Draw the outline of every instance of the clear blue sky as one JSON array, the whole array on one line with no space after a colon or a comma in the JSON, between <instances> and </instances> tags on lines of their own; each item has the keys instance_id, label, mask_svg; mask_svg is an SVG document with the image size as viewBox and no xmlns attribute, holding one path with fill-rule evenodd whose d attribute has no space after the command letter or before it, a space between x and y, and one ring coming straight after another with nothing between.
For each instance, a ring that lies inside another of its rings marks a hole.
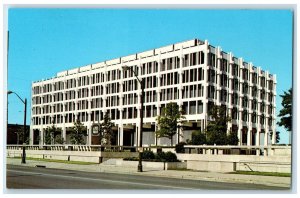
<instances>
[{"instance_id":1,"label":"clear blue sky","mask_svg":"<svg viewBox=\"0 0 300 198\"><path fill-rule=\"evenodd\" d=\"M187 10L178 9L174 10L155 9L151 10L111 9L22 9L10 9L8 20L10 36L8 75L8 89L16 92L23 98L31 99L31 82L55 76L57 72L93 63L100 62L182 41L197 38L203 40L207 39L213 46L220 46L224 51L231 52L237 57L242 57L256 66L260 66L265 70L277 75L277 96L276 100L277 114L281 108L281 94L292 86L292 21L293 13L288 10ZM9 123L23 123L23 105L15 95L9 95ZM288 143L288 134L283 128L278 128L281 133L281 143ZM30 105L28 105L27 123L30 124Z\"/></svg>"}]
</instances>

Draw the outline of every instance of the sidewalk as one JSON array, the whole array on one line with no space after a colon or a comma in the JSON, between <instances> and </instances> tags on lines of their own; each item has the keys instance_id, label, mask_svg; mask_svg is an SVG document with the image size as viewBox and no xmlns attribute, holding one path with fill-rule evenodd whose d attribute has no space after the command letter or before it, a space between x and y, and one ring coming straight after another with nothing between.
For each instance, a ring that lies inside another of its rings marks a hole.
<instances>
[{"instance_id":1,"label":"sidewalk","mask_svg":"<svg viewBox=\"0 0 300 198\"><path fill-rule=\"evenodd\" d=\"M137 172L137 168L127 167L123 167L112 165L105 165L99 164L85 165L69 164L52 162L48 162L29 160L26 161L26 164L21 164L21 159L6 158L6 163L13 165L19 165L32 167L41 166L45 166L46 168L63 169L79 171L94 172L104 172L111 173L128 174L143 175L161 177L176 178L198 180L215 181L220 182L241 183L245 183L262 184L270 186L286 187L290 187L291 181L291 177L260 176L256 175L228 174L229 173L203 172L196 171L174 170L159 170L144 168L143 172Z\"/></svg>"}]
</instances>

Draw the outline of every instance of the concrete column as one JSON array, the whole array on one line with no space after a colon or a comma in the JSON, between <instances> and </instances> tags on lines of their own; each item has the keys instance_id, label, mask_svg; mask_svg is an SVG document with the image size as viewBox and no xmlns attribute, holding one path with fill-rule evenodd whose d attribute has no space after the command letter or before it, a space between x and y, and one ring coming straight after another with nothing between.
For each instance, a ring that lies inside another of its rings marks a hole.
<instances>
[{"instance_id":1,"label":"concrete column","mask_svg":"<svg viewBox=\"0 0 300 198\"><path fill-rule=\"evenodd\" d=\"M88 122L87 129L88 134L87 139L86 145L87 143L87 145L91 145L92 139L92 126L91 122ZM88 116L90 121L91 114L89 112Z\"/></svg>"},{"instance_id":2,"label":"concrete column","mask_svg":"<svg viewBox=\"0 0 300 198\"><path fill-rule=\"evenodd\" d=\"M66 99L66 95L65 97L66 92L67 91L63 90L63 110L62 114L63 118L63 125L62 129L63 128L62 132L63 132L62 136L64 139L65 141L66 139L66 128L65 130L66 126L65 125L66 121L65 118L66 120L66 115L65 111L66 113L66 107L65 109L66 101L65 103ZM64 82L64 88L66 88L66 84L68 83Z\"/></svg>"},{"instance_id":3,"label":"concrete column","mask_svg":"<svg viewBox=\"0 0 300 198\"><path fill-rule=\"evenodd\" d=\"M40 129L40 143L39 141L41 147L42 146L44 145L44 131L42 126Z\"/></svg>"},{"instance_id":4,"label":"concrete column","mask_svg":"<svg viewBox=\"0 0 300 198\"><path fill-rule=\"evenodd\" d=\"M232 129L231 130L232 126L232 122L230 121L229 123L228 121L226 134L229 135L227 134L231 133ZM231 115L229 113L226 115Z\"/></svg>"},{"instance_id":5,"label":"concrete column","mask_svg":"<svg viewBox=\"0 0 300 198\"><path fill-rule=\"evenodd\" d=\"M205 118L199 122L201 122L201 132L205 132Z\"/></svg>"},{"instance_id":6,"label":"concrete column","mask_svg":"<svg viewBox=\"0 0 300 198\"><path fill-rule=\"evenodd\" d=\"M34 134L32 126L30 126L30 134L29 141L29 145L33 145Z\"/></svg>"},{"instance_id":7,"label":"concrete column","mask_svg":"<svg viewBox=\"0 0 300 198\"><path fill-rule=\"evenodd\" d=\"M181 127L177 129L178 136L176 137L178 137L177 140L177 145L178 143L183 141L183 131ZM179 124L180 126L182 125L180 124Z\"/></svg>"},{"instance_id":8,"label":"concrete column","mask_svg":"<svg viewBox=\"0 0 300 198\"><path fill-rule=\"evenodd\" d=\"M205 44L204 55L205 55L204 64L203 71L204 69L204 75L203 92L203 113L204 117L203 124L203 130L207 129L206 128L207 118L208 114L207 105L208 101L207 98L207 93L208 81L207 83L208 78L207 74L208 68L208 57L207 59L209 52L209 44L207 40L205 40Z\"/></svg>"},{"instance_id":9,"label":"concrete column","mask_svg":"<svg viewBox=\"0 0 300 198\"><path fill-rule=\"evenodd\" d=\"M229 88L227 93L228 95L227 99L229 100L227 102L228 106L227 115L231 116L232 117L231 113L232 111L231 98L232 100L231 95L232 95L230 91L231 89L231 83L232 83L230 78L228 76L228 82ZM227 128L227 134L229 134L232 130L229 129L232 127L232 121L230 121L229 123L228 121ZM229 63L228 65L229 69L231 66ZM230 72L230 69L229 70Z\"/></svg>"},{"instance_id":10,"label":"concrete column","mask_svg":"<svg viewBox=\"0 0 300 198\"><path fill-rule=\"evenodd\" d=\"M257 129L256 138L256 146L260 146L260 129ZM256 155L260 155L260 151L258 148Z\"/></svg>"},{"instance_id":11,"label":"concrete column","mask_svg":"<svg viewBox=\"0 0 300 198\"><path fill-rule=\"evenodd\" d=\"M66 127L63 127L62 130L62 137L66 144L68 143L65 141L67 141L66 132Z\"/></svg>"},{"instance_id":12,"label":"concrete column","mask_svg":"<svg viewBox=\"0 0 300 198\"><path fill-rule=\"evenodd\" d=\"M239 141L238 145L242 145L242 141L243 143L242 138L242 128L243 130L242 124L242 120L241 122L242 118L242 112L241 110L240 112L238 108L239 113L239 116L238 121L239 119L238 123L239 121L238 126L238 133L237 133Z\"/></svg>"},{"instance_id":13,"label":"concrete column","mask_svg":"<svg viewBox=\"0 0 300 198\"><path fill-rule=\"evenodd\" d=\"M276 74L274 74L273 77L273 90L272 90L274 94L272 105L273 105L273 111L272 118L273 116L272 126L273 136L272 140L272 144L275 144L276 142L276 128L275 130L276 123L276 119L275 121L276 115L276 94L277 96L276 89L277 85ZM291 143L290 139L289 138L289 143Z\"/></svg>"},{"instance_id":14,"label":"concrete column","mask_svg":"<svg viewBox=\"0 0 300 198\"><path fill-rule=\"evenodd\" d=\"M156 146L160 144L160 139L155 135L157 134L154 134L155 138L155 144ZM161 115L160 114L159 109L160 111L160 104L158 104L157 107L157 116ZM156 132L159 128L159 127L156 120L155 121L155 130Z\"/></svg>"},{"instance_id":15,"label":"concrete column","mask_svg":"<svg viewBox=\"0 0 300 198\"><path fill-rule=\"evenodd\" d=\"M181 51L179 58L180 62L178 63L180 64L179 71L179 86L178 90L179 94L178 103L177 103L180 108L182 108L183 103L182 98L183 98L182 93L183 88L182 84L183 80L183 69L182 71L183 67L183 46L181 46L181 50L180 53ZM183 134L183 133L181 128L178 128L177 131L176 136L177 136L176 140L177 138L177 143L178 143L183 140L182 139L181 135Z\"/></svg>"},{"instance_id":16,"label":"concrete column","mask_svg":"<svg viewBox=\"0 0 300 198\"><path fill-rule=\"evenodd\" d=\"M272 124L272 144L276 144L276 131L274 125L275 127L275 120L273 117Z\"/></svg>"},{"instance_id":17,"label":"concrete column","mask_svg":"<svg viewBox=\"0 0 300 198\"><path fill-rule=\"evenodd\" d=\"M260 146L260 134L261 128L259 127L257 127L256 141L256 146Z\"/></svg>"},{"instance_id":18,"label":"concrete column","mask_svg":"<svg viewBox=\"0 0 300 198\"><path fill-rule=\"evenodd\" d=\"M154 137L154 144L157 145L157 139L156 135L157 127L157 123L155 121L154 127L155 125L154 130L155 128Z\"/></svg>"},{"instance_id":19,"label":"concrete column","mask_svg":"<svg viewBox=\"0 0 300 198\"><path fill-rule=\"evenodd\" d=\"M119 128L118 126L119 139L118 144L119 146L123 146L124 133L123 128L123 124L121 124Z\"/></svg>"},{"instance_id":20,"label":"concrete column","mask_svg":"<svg viewBox=\"0 0 300 198\"><path fill-rule=\"evenodd\" d=\"M220 52L221 54L221 50L219 46L217 49L218 53L217 51L217 58L216 65L217 63L216 70L216 76L217 80L216 83L217 81L216 86L216 95L217 93L216 101L216 105L219 106L220 106L220 100L221 90L220 83L220 79L221 71L220 73L221 58L222 58Z\"/></svg>"},{"instance_id":21,"label":"concrete column","mask_svg":"<svg viewBox=\"0 0 300 198\"><path fill-rule=\"evenodd\" d=\"M268 140L269 132L268 127L265 128L264 139L264 146L268 146Z\"/></svg>"},{"instance_id":22,"label":"concrete column","mask_svg":"<svg viewBox=\"0 0 300 198\"><path fill-rule=\"evenodd\" d=\"M103 89L103 96L102 94L103 98L103 106L102 110L103 108L103 114L104 112L103 116L104 116L107 110L106 106L107 100L106 102L107 98L107 94L106 91L108 79L107 78L107 65L105 65L106 70L104 74L104 81L103 86L104 84Z\"/></svg>"},{"instance_id":23,"label":"concrete column","mask_svg":"<svg viewBox=\"0 0 300 198\"><path fill-rule=\"evenodd\" d=\"M89 145L91 145L92 139L92 124L94 121L92 123L91 116L92 118L91 113L92 115L91 106L91 100L92 102L91 95L91 89L89 89L89 93L88 106L88 116L87 129L88 135L86 144L87 143Z\"/></svg>"},{"instance_id":24,"label":"concrete column","mask_svg":"<svg viewBox=\"0 0 300 198\"><path fill-rule=\"evenodd\" d=\"M119 140L118 142L119 146L123 146L124 138L123 122L122 119L123 121L123 109L120 109L120 119L121 121L119 125Z\"/></svg>"},{"instance_id":25,"label":"concrete column","mask_svg":"<svg viewBox=\"0 0 300 198\"><path fill-rule=\"evenodd\" d=\"M179 63L179 82L178 86L179 84L178 88L179 98L178 97L179 104L178 104L181 108L182 104L182 97L183 99L182 92L183 88L182 84L183 80L183 72L184 74L183 67L183 49L181 46L181 49L179 59L180 60Z\"/></svg>"},{"instance_id":26,"label":"concrete column","mask_svg":"<svg viewBox=\"0 0 300 198\"><path fill-rule=\"evenodd\" d=\"M183 56L184 58L183 51L183 46L181 46L179 58L179 76L178 93L178 98L177 103L180 108L182 108L183 103L182 98L183 98L182 93L183 88L182 84L183 80L183 72L184 74L183 67ZM177 129L176 135L176 139L175 144L180 142L182 138L181 135L182 135L182 131L181 129Z\"/></svg>"},{"instance_id":27,"label":"concrete column","mask_svg":"<svg viewBox=\"0 0 300 198\"><path fill-rule=\"evenodd\" d=\"M92 141L92 123L94 123L94 119L92 122L91 117L92 112L91 107L92 97L91 93L92 87L92 79L93 75L91 74L90 73L88 77L90 84L89 82L88 91L88 119L87 131L88 133L88 139L86 143L89 145L91 145ZM95 117L94 118L95 120Z\"/></svg>"},{"instance_id":28,"label":"concrete column","mask_svg":"<svg viewBox=\"0 0 300 198\"><path fill-rule=\"evenodd\" d=\"M72 121L75 122L77 121L78 111L78 94L79 96L78 89L79 91L78 87L79 81L79 77L77 77L76 80L76 84L77 86L75 88L75 114L74 112L75 116L75 120Z\"/></svg>"},{"instance_id":29,"label":"concrete column","mask_svg":"<svg viewBox=\"0 0 300 198\"><path fill-rule=\"evenodd\" d=\"M137 123L135 130L136 130L135 133L134 140L134 144L132 145L137 146L138 146L139 136L139 128Z\"/></svg>"},{"instance_id":30,"label":"concrete column","mask_svg":"<svg viewBox=\"0 0 300 198\"><path fill-rule=\"evenodd\" d=\"M120 139L120 129L119 125L115 125L117 126L117 136L116 145L119 146L120 144L119 145Z\"/></svg>"}]
</instances>

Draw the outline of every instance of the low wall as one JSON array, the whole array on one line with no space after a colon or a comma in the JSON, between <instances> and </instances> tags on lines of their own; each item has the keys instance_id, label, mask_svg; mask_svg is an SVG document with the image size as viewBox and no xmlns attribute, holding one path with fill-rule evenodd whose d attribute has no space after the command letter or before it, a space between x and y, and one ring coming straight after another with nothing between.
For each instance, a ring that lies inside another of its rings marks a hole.
<instances>
[{"instance_id":1,"label":"low wall","mask_svg":"<svg viewBox=\"0 0 300 198\"><path fill-rule=\"evenodd\" d=\"M221 155L189 154L177 154L178 160L185 161L187 162L187 169L206 171L221 172L246 171L276 172L291 173L291 156L266 156L244 155Z\"/></svg>"},{"instance_id":2,"label":"low wall","mask_svg":"<svg viewBox=\"0 0 300 198\"><path fill-rule=\"evenodd\" d=\"M284 155L287 150L278 150L278 153L283 155L271 155L266 156L252 155L239 155L213 154L209 153L205 154L177 154L178 159L186 164L179 163L175 165L171 163L153 162L142 162L145 167L161 169L161 170L168 169L186 169L205 171L221 172L246 171L276 172L291 173L291 155ZM127 161L123 163L121 158L130 157L138 157L138 152L115 152L95 151L91 151L47 150L26 150L26 156L34 158L52 159L74 161L83 161L88 162L101 163L109 159L117 159L113 164L121 166L137 166L138 161ZM21 157L22 153L22 149L7 149L7 157Z\"/></svg>"},{"instance_id":3,"label":"low wall","mask_svg":"<svg viewBox=\"0 0 300 198\"><path fill-rule=\"evenodd\" d=\"M147 168L151 168L159 170L165 170L165 166L163 162L149 162L143 161L142 163L143 167ZM138 161L124 161L122 160L120 164L119 165L119 166L130 167L137 167L138 165Z\"/></svg>"},{"instance_id":4,"label":"low wall","mask_svg":"<svg viewBox=\"0 0 300 198\"><path fill-rule=\"evenodd\" d=\"M211 161L187 161L187 169L203 171L218 172L232 172L236 171L236 166L234 162L229 162Z\"/></svg>"},{"instance_id":5,"label":"low wall","mask_svg":"<svg viewBox=\"0 0 300 198\"><path fill-rule=\"evenodd\" d=\"M142 163L143 167L148 168L150 168L158 170L171 170L182 169L186 169L187 167L187 163L185 162L156 162L142 161ZM116 164L117 166L132 167L137 167L138 165L138 161L128 161L120 159L121 160L116 160Z\"/></svg>"},{"instance_id":6,"label":"low wall","mask_svg":"<svg viewBox=\"0 0 300 198\"><path fill-rule=\"evenodd\" d=\"M103 160L111 158L118 158L133 157L137 157L139 153L133 152L114 152L92 151L66 151L46 150L26 150L26 157L45 159L65 160L70 161L80 161L97 163L101 163ZM22 150L7 150L7 157L21 157L22 155Z\"/></svg>"},{"instance_id":7,"label":"low wall","mask_svg":"<svg viewBox=\"0 0 300 198\"><path fill-rule=\"evenodd\" d=\"M168 170L172 170L183 169L187 169L187 162L167 162L166 165L167 165L166 168Z\"/></svg>"},{"instance_id":8,"label":"low wall","mask_svg":"<svg viewBox=\"0 0 300 198\"><path fill-rule=\"evenodd\" d=\"M139 153L138 155L138 152L100 152L101 157L106 158L123 158L134 157L138 157Z\"/></svg>"},{"instance_id":9,"label":"low wall","mask_svg":"<svg viewBox=\"0 0 300 198\"><path fill-rule=\"evenodd\" d=\"M273 163L269 162L262 162L258 163L254 162L241 162L243 161L236 163L236 170L241 171L253 171L268 172L272 172L287 173L291 173L291 165L290 163L274 162Z\"/></svg>"},{"instance_id":10,"label":"low wall","mask_svg":"<svg viewBox=\"0 0 300 198\"><path fill-rule=\"evenodd\" d=\"M155 153L160 152L169 152L176 153L175 148L173 147L150 147L144 150L149 150Z\"/></svg>"}]
</instances>

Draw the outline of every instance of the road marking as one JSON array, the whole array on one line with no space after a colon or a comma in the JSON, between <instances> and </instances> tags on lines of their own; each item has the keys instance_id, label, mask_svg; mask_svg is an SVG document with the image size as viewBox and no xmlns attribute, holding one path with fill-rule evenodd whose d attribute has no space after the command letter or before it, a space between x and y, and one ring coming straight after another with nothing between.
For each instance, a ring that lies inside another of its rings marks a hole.
<instances>
[{"instance_id":1,"label":"road marking","mask_svg":"<svg viewBox=\"0 0 300 198\"><path fill-rule=\"evenodd\" d=\"M164 188L170 188L186 190L199 190L199 188L178 187L174 186L163 185L151 184L146 184L134 182L122 181L118 181L107 179L102 179L90 178L73 176L69 176L53 174L49 174L45 173L28 171L27 171L9 170L7 170L8 172L21 173L29 173L33 174L34 173L39 175L33 175L36 176L43 176L59 177L64 178L79 179L96 181L100 181L118 183L129 184L145 186L150 186Z\"/></svg>"}]
</instances>

